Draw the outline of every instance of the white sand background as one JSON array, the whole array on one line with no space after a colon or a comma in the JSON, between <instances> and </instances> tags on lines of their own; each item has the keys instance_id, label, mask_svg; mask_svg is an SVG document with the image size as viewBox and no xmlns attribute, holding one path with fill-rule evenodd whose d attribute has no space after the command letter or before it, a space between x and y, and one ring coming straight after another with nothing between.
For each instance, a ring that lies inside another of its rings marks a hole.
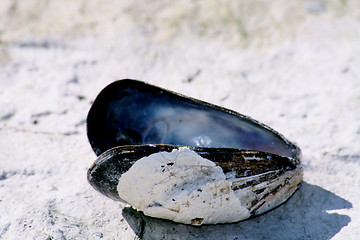
<instances>
[{"instance_id":1,"label":"white sand background","mask_svg":"<svg viewBox=\"0 0 360 240\"><path fill-rule=\"evenodd\" d=\"M238 1L222 0L193 1L99 0L28 0L24 1L0 0L0 239L219 239L359 239L360 229L360 0L324 0L280 1L252 0ZM258 217L234 224L194 227L146 217L124 205L102 196L87 183L86 174L88 168L96 158L87 140L85 119L91 103L102 88L113 81L122 78L138 79L234 110L252 117L274 128L299 145L303 151L304 184L289 201L272 211Z\"/></svg>"}]
</instances>

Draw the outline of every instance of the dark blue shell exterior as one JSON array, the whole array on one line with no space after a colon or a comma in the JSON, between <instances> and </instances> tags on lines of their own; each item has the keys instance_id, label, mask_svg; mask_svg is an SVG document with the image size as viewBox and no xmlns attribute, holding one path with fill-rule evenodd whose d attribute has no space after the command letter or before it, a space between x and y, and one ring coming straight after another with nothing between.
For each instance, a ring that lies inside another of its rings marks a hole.
<instances>
[{"instance_id":1,"label":"dark blue shell exterior","mask_svg":"<svg viewBox=\"0 0 360 240\"><path fill-rule=\"evenodd\" d=\"M203 157L212 161L222 168L225 174L230 172L239 179L262 175L257 181L245 182L235 187L236 189L249 187L249 184L260 187L265 182L272 182L276 185L270 194L257 192L251 207L252 214L258 214L257 210L266 202L268 198L282 191L295 191L301 182L302 170L300 163L301 152L299 148L273 129L249 117L221 107L188 97L136 80L125 79L114 82L103 89L94 101L87 118L87 133L91 145L98 158L88 171L88 181L95 189L110 198L121 201L116 188L120 177L140 158L162 151L171 151L185 145ZM289 177L286 183L276 183L276 180L287 172L293 172L288 176L293 176L292 185L286 186L291 182Z\"/></svg>"}]
</instances>

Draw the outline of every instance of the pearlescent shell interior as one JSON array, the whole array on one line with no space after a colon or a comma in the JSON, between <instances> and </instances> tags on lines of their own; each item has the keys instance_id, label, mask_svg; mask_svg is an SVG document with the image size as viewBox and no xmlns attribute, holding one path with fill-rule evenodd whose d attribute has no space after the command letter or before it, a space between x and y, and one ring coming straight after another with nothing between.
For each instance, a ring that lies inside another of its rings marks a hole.
<instances>
[{"instance_id":1,"label":"pearlescent shell interior","mask_svg":"<svg viewBox=\"0 0 360 240\"><path fill-rule=\"evenodd\" d=\"M272 153L277 155L294 158L298 151L295 145L271 128L248 117L227 109L188 97L135 80L119 80L109 85L99 94L89 112L87 120L87 128L89 141L95 153L99 155L107 150L117 146L128 145L157 144L164 144L205 147L231 148L253 150Z\"/></svg>"}]
</instances>

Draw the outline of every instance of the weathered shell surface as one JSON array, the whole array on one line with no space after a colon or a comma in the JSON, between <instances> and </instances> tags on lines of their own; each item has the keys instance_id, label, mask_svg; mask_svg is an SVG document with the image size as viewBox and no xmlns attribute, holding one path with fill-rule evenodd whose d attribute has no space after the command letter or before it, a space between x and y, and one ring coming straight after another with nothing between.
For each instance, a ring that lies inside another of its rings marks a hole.
<instances>
[{"instance_id":1,"label":"weathered shell surface","mask_svg":"<svg viewBox=\"0 0 360 240\"><path fill-rule=\"evenodd\" d=\"M95 153L100 156L88 171L88 180L95 189L112 199L122 201L117 191L117 185L122 174L128 171L133 164L141 158L162 151L169 152L182 146L186 146L201 156L213 162L222 168L225 174L229 173L236 180L232 180L232 191L249 191L246 207L253 216L269 210L280 204L290 197L300 184L302 179L302 169L300 165L300 149L280 134L269 127L250 118L227 109L184 96L136 80L120 80L109 85L99 94L89 112L87 122L89 141Z\"/></svg>"}]
</instances>

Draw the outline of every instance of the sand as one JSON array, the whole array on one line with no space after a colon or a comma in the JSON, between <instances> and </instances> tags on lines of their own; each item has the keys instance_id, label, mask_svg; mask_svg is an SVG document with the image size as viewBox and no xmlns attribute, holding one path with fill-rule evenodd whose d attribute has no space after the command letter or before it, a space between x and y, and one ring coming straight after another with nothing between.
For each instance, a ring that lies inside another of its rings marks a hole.
<instances>
[{"instance_id":1,"label":"sand","mask_svg":"<svg viewBox=\"0 0 360 240\"><path fill-rule=\"evenodd\" d=\"M141 1L76 1L33 0L21 1L1 0L0 6L0 239L242 239L357 239L360 233L360 41L359 4L357 0L341 1L244 1L237 3L230 1ZM289 201L272 211L252 219L233 224L203 226L199 228L147 217L123 204L104 197L87 183L86 174L88 168L96 158L87 140L85 119L92 102L100 90L113 81L125 78L138 79L246 114L272 127L299 145L303 153L304 183Z\"/></svg>"}]
</instances>

